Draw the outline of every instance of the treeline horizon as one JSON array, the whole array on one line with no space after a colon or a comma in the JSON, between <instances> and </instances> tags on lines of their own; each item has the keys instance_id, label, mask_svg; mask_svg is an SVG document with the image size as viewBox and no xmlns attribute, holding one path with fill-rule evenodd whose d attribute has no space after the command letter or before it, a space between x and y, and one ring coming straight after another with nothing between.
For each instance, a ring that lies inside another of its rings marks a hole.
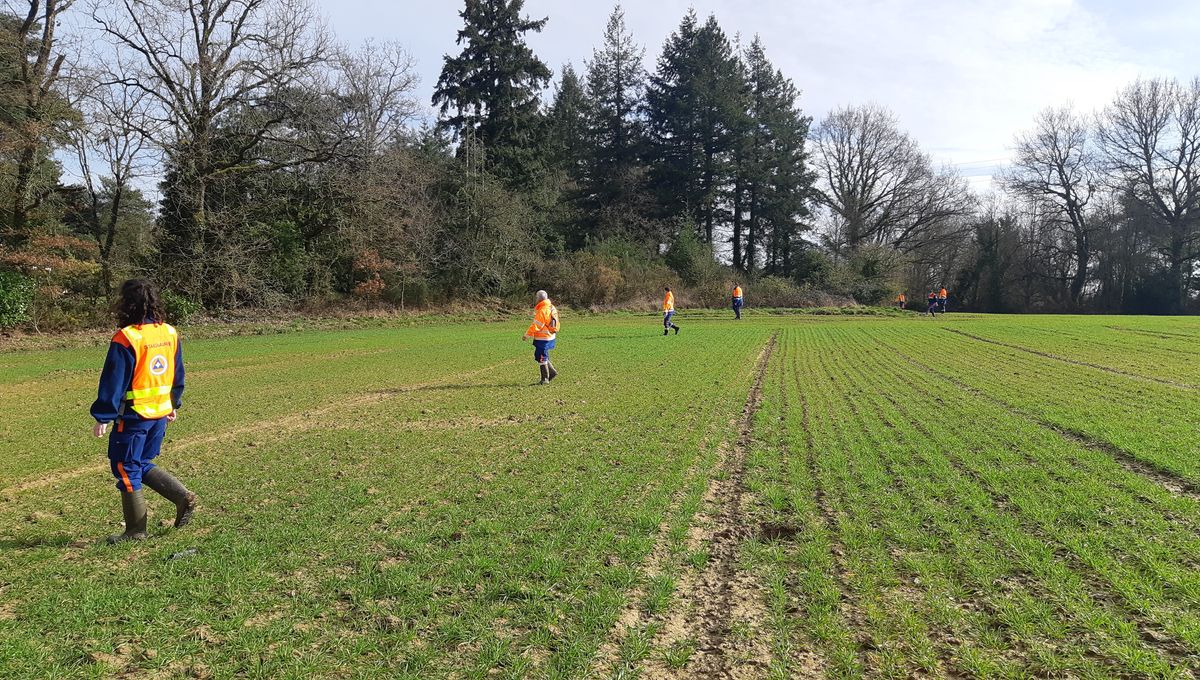
<instances>
[{"instance_id":1,"label":"treeline horizon","mask_svg":"<svg viewBox=\"0 0 1200 680\"><path fill-rule=\"evenodd\" d=\"M776 67L758 36L741 45L710 15L686 12L647 70L645 44L629 31L618 3L582 65L550 69L525 42L553 17L527 17L521 0L464 0L455 53L445 55L432 99L438 118L427 125L417 119L415 58L399 43L336 44L310 0L197 0L79 5L73 0L24 0L0 18L0 327L27 324L50 329L96 323L118 279L141 274L163 285L174 315L237 309L388 305L426 307L462 299L519 300L541 287L566 304L605 307L650 305L664 285L680 286L693 306L725 305L733 282L744 284L751 306L806 306L841 301L886 305L901 290L918 303L927 291L949 287L953 309L990 312L1197 312L1196 263L1200 249L1200 80L1138 79L1094 114L1049 107L1014 137L1014 160L996 179L1002 195L977 197L951 166L938 166L886 107L864 102L814 117L802 108L802 88ZM149 198L138 188L157 177L160 196ZM63 172L63 157L80 170L72 182Z\"/></svg>"}]
</instances>

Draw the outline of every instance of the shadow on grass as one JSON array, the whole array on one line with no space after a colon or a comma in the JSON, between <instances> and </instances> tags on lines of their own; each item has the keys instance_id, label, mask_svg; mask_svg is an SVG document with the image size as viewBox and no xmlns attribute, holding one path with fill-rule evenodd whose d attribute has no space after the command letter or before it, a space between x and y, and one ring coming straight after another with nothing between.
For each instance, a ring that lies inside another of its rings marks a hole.
<instances>
[{"instance_id":1,"label":"shadow on grass","mask_svg":"<svg viewBox=\"0 0 1200 680\"><path fill-rule=\"evenodd\" d=\"M618 340L641 339L648 337L653 337L662 334L658 333L648 333L643 329L636 332L620 335L590 335L580 336L572 338L573 341L598 340ZM661 328L660 324L657 328Z\"/></svg>"},{"instance_id":2,"label":"shadow on grass","mask_svg":"<svg viewBox=\"0 0 1200 680\"><path fill-rule=\"evenodd\" d=\"M511 382L507 383L476 383L433 385L414 387L406 387L378 390L374 394L390 395L414 392L427 392L432 391L501 388L520 388L528 386L532 383L522 382Z\"/></svg>"},{"instance_id":3,"label":"shadow on grass","mask_svg":"<svg viewBox=\"0 0 1200 680\"><path fill-rule=\"evenodd\" d=\"M58 534L50 536L26 536L14 538L6 538L0 539L0 551L7 550L23 550L41 548L58 548L69 547L76 539L64 534Z\"/></svg>"}]
</instances>

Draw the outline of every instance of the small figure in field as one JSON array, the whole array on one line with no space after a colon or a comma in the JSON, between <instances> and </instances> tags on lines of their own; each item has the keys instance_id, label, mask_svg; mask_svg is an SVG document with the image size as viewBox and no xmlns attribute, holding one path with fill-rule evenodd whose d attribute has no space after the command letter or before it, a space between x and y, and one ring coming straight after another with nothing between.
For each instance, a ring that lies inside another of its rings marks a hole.
<instances>
[{"instance_id":1,"label":"small figure in field","mask_svg":"<svg viewBox=\"0 0 1200 680\"><path fill-rule=\"evenodd\" d=\"M735 285L732 295L732 308L735 314L735 319L740 320L741 318L741 311L744 305L743 291L740 285Z\"/></svg>"},{"instance_id":2,"label":"small figure in field","mask_svg":"<svg viewBox=\"0 0 1200 680\"><path fill-rule=\"evenodd\" d=\"M548 298L548 293L542 289L536 292L536 301L533 321L522 338L523 342L533 338L534 352L534 357L539 366L541 379L539 384L544 385L549 384L558 374L549 358L549 351L555 347L556 335L560 327L558 310Z\"/></svg>"},{"instance_id":3,"label":"small figure in field","mask_svg":"<svg viewBox=\"0 0 1200 680\"><path fill-rule=\"evenodd\" d=\"M938 297L939 311L945 314L946 310L946 306L948 295L947 289L943 285L938 293Z\"/></svg>"},{"instance_id":4,"label":"small figure in field","mask_svg":"<svg viewBox=\"0 0 1200 680\"><path fill-rule=\"evenodd\" d=\"M900 292L897 296L895 301L897 309L904 310L907 300L905 292Z\"/></svg>"},{"instance_id":5,"label":"small figure in field","mask_svg":"<svg viewBox=\"0 0 1200 680\"><path fill-rule=\"evenodd\" d=\"M937 296L935 292L930 292L928 296L928 304L927 313L931 316L935 316L938 309L938 301Z\"/></svg>"},{"instance_id":6,"label":"small figure in field","mask_svg":"<svg viewBox=\"0 0 1200 680\"><path fill-rule=\"evenodd\" d=\"M665 294L662 306L664 314L663 319L664 331L663 335L666 336L672 328L677 336L681 329L671 321L676 312L673 292L668 285L665 289Z\"/></svg>"},{"instance_id":7,"label":"small figure in field","mask_svg":"<svg viewBox=\"0 0 1200 680\"><path fill-rule=\"evenodd\" d=\"M90 410L96 422L92 434L99 439L113 426L108 445L110 467L121 495L125 532L107 538L110 544L146 538L146 506L142 488L144 484L176 505L175 528L181 528L188 524L197 505L197 496L174 477L154 464L153 459L159 455L167 424L176 420L184 387L184 370L180 338L176 329L166 323L158 293L152 284L144 280L129 280L122 285L116 309L121 329L112 337L100 379L97 398Z\"/></svg>"}]
</instances>

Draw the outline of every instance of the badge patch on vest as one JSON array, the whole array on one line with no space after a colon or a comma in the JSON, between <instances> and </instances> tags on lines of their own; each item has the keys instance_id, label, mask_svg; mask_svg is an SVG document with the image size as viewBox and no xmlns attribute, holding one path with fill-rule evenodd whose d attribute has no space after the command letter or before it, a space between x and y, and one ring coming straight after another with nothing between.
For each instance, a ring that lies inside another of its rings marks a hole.
<instances>
[{"instance_id":1,"label":"badge patch on vest","mask_svg":"<svg viewBox=\"0 0 1200 680\"><path fill-rule=\"evenodd\" d=\"M165 373L168 367L168 363L166 357L160 354L154 356L151 360L149 366L149 370L152 375L159 376Z\"/></svg>"}]
</instances>

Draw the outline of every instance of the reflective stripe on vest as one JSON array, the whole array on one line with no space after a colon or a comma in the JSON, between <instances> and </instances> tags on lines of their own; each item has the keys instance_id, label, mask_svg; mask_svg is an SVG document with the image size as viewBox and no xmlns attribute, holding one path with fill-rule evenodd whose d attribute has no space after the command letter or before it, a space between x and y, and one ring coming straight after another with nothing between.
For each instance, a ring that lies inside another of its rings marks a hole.
<instances>
[{"instance_id":1,"label":"reflective stripe on vest","mask_svg":"<svg viewBox=\"0 0 1200 680\"><path fill-rule=\"evenodd\" d=\"M175 329L167 324L143 324L124 328L120 331L128 341L135 356L135 365L130 387L125 396L132 410L147 419L157 419L169 415L173 409L171 394L173 388L176 368L175 361L178 345L178 336Z\"/></svg>"},{"instance_id":2,"label":"reflective stripe on vest","mask_svg":"<svg viewBox=\"0 0 1200 680\"><path fill-rule=\"evenodd\" d=\"M170 395L172 389L172 385L160 385L162 386L151 387L128 391L125 398L128 400L143 399L154 396Z\"/></svg>"},{"instance_id":3,"label":"reflective stripe on vest","mask_svg":"<svg viewBox=\"0 0 1200 680\"><path fill-rule=\"evenodd\" d=\"M548 299L538 304L535 310L534 320L530 328L530 334L534 339L545 341L554 340L559 329L558 310ZM548 317L542 321L542 316Z\"/></svg>"},{"instance_id":4,"label":"reflective stripe on vest","mask_svg":"<svg viewBox=\"0 0 1200 680\"><path fill-rule=\"evenodd\" d=\"M557 334L548 326L537 321L534 322L535 331L533 337L538 340L554 340Z\"/></svg>"}]
</instances>

